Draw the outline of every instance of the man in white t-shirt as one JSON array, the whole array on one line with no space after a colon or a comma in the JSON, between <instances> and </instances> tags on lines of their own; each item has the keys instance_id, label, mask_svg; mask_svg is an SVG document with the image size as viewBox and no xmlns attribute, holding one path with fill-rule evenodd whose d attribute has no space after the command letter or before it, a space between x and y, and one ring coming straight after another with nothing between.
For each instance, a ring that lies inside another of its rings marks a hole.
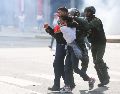
<instances>
[{"instance_id":1,"label":"man in white t-shirt","mask_svg":"<svg viewBox=\"0 0 120 94\"><path fill-rule=\"evenodd\" d=\"M82 54L80 49L77 45L75 41L76 37L76 28L71 28L67 26L67 21L70 21L71 23L72 19L69 17L67 17L63 16L65 17L60 17L60 21L61 25L60 30L63 34L63 36L67 43L67 45L71 46L73 50L75 55L76 55L77 58L81 59L82 58ZM67 19L68 19L69 20L67 20Z\"/></svg>"},{"instance_id":2,"label":"man in white t-shirt","mask_svg":"<svg viewBox=\"0 0 120 94\"><path fill-rule=\"evenodd\" d=\"M84 81L88 81L89 85L89 90L93 89L95 81L95 80L94 78L90 78L86 73L86 72L81 71L78 67L79 62L75 60L79 60L77 58L81 59L82 58L82 54L81 50L77 45L75 40L76 38L76 28L72 28L67 26L68 23L72 23L73 21L71 17L66 16L62 16L59 18L60 20L61 27L57 28L60 29L56 31L64 33L63 34L63 36L67 43L67 48L68 52L66 57L65 64L65 85L62 89L61 91L70 92L71 92L69 78L70 80L69 75L69 71L66 71L67 70L69 70L71 66L69 65L72 65L72 69L73 69L75 73L79 74L83 79ZM77 23L76 24L77 26Z\"/></svg>"}]
</instances>

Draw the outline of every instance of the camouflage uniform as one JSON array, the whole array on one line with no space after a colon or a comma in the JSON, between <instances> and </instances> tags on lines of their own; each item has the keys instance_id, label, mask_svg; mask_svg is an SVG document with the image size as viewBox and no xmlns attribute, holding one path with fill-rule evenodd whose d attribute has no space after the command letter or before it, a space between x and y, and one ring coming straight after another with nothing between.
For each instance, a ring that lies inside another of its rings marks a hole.
<instances>
[{"instance_id":1,"label":"camouflage uniform","mask_svg":"<svg viewBox=\"0 0 120 94\"><path fill-rule=\"evenodd\" d=\"M103 59L103 57L105 52L106 44L106 37L104 32L103 25L100 19L96 17L94 15L90 18L87 18L87 20L89 23L89 27L91 31L90 30L88 39L91 44L91 49L94 65L95 63L95 68L97 72L98 77L101 83L97 86L102 86L108 84L109 82L110 77L109 76L107 70L108 68L106 64Z\"/></svg>"}]
</instances>

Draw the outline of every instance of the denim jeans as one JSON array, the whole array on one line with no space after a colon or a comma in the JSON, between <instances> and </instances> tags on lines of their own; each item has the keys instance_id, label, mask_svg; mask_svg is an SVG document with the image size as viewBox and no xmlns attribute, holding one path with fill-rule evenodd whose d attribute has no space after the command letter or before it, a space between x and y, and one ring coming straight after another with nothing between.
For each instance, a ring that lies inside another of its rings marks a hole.
<instances>
[{"instance_id":1,"label":"denim jeans","mask_svg":"<svg viewBox=\"0 0 120 94\"><path fill-rule=\"evenodd\" d=\"M71 46L76 57L81 60L82 58L82 54L81 50L77 45L75 41L73 41L73 42L68 44L68 46Z\"/></svg>"},{"instance_id":2,"label":"denim jeans","mask_svg":"<svg viewBox=\"0 0 120 94\"><path fill-rule=\"evenodd\" d=\"M66 85L70 85L71 84L70 79L70 73L73 69L74 71L74 72L78 74L82 77L84 81L88 81L89 80L89 76L84 72L80 70L78 66L79 62L79 60L74 53L73 48L70 46L68 46L67 49L68 50L65 62L65 83Z\"/></svg>"}]
</instances>

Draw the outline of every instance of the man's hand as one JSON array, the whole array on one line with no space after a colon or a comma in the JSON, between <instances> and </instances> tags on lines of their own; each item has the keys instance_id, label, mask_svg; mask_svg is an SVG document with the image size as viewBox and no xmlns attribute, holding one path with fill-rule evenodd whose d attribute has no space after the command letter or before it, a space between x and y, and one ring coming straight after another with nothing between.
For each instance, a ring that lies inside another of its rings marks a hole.
<instances>
[{"instance_id":1,"label":"man's hand","mask_svg":"<svg viewBox=\"0 0 120 94\"><path fill-rule=\"evenodd\" d=\"M45 25L44 23L44 28L47 29L49 25L46 23Z\"/></svg>"}]
</instances>

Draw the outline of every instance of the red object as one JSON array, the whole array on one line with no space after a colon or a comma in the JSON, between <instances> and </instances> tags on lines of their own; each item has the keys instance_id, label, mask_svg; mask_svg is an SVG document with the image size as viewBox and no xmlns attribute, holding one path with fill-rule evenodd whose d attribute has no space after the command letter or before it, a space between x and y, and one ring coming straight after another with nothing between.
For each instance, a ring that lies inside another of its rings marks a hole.
<instances>
[{"instance_id":1,"label":"red object","mask_svg":"<svg viewBox=\"0 0 120 94\"><path fill-rule=\"evenodd\" d=\"M42 15L42 8L43 10L42 6L43 7L42 3L43 5L43 0L38 0L37 4L38 2L38 15Z\"/></svg>"},{"instance_id":2,"label":"red object","mask_svg":"<svg viewBox=\"0 0 120 94\"><path fill-rule=\"evenodd\" d=\"M54 31L55 33L60 32L60 27L61 26L57 25L54 27Z\"/></svg>"}]
</instances>

